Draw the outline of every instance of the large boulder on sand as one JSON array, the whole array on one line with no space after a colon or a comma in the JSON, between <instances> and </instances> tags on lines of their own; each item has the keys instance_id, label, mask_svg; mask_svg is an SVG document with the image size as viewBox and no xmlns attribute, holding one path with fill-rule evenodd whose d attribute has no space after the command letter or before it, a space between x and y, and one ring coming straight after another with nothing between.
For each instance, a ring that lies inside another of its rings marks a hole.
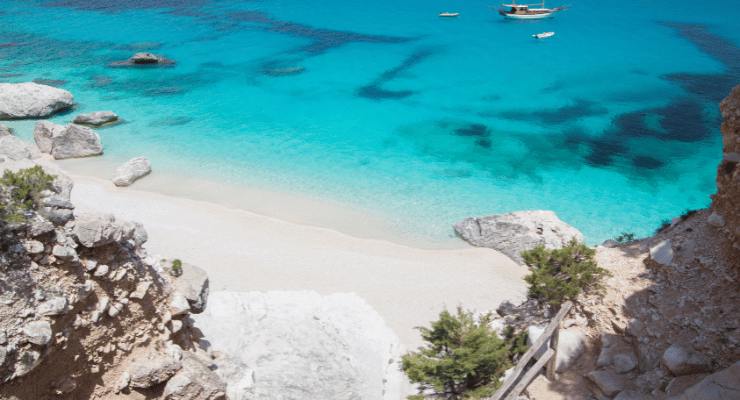
<instances>
[{"instance_id":1,"label":"large boulder on sand","mask_svg":"<svg viewBox=\"0 0 740 400\"><path fill-rule=\"evenodd\" d=\"M215 371L226 381L228 399L275 399L278 392L281 399L324 399L328 400L351 399L402 399L401 386L402 372L398 369L399 346L397 338L377 313L359 297L353 294L335 294L323 296L313 292L211 292L208 306L203 313L194 315L195 325L207 339L213 354L218 354Z\"/></svg>"},{"instance_id":2,"label":"large boulder on sand","mask_svg":"<svg viewBox=\"0 0 740 400\"><path fill-rule=\"evenodd\" d=\"M56 135L51 138L51 154L56 159L78 158L99 155L103 153L103 148L98 134L92 129L79 125L71 124Z\"/></svg>"},{"instance_id":3,"label":"large boulder on sand","mask_svg":"<svg viewBox=\"0 0 740 400\"><path fill-rule=\"evenodd\" d=\"M65 90L45 85L29 82L25 83L0 83L0 119L42 118L47 117L59 111L72 107L75 102L71 93Z\"/></svg>"},{"instance_id":4,"label":"large boulder on sand","mask_svg":"<svg viewBox=\"0 0 740 400\"><path fill-rule=\"evenodd\" d=\"M119 186L129 186L137 180L147 175L151 172L151 166L149 160L144 157L138 157L131 159L117 168L115 176L113 180L114 185Z\"/></svg>"},{"instance_id":5,"label":"large boulder on sand","mask_svg":"<svg viewBox=\"0 0 740 400\"><path fill-rule=\"evenodd\" d=\"M206 308L209 291L209 281L207 273L199 267L186 263L182 263L182 273L178 276L172 279L172 283L175 291L183 296L187 300L189 311L196 314L203 312ZM166 260L163 263L167 264L170 262Z\"/></svg>"},{"instance_id":6,"label":"large boulder on sand","mask_svg":"<svg viewBox=\"0 0 740 400\"><path fill-rule=\"evenodd\" d=\"M48 121L38 121L34 129L34 140L38 148L42 153L51 154L52 148L52 141L53 137L58 136L65 128L64 126L52 123Z\"/></svg>"},{"instance_id":7,"label":"large boulder on sand","mask_svg":"<svg viewBox=\"0 0 740 400\"><path fill-rule=\"evenodd\" d=\"M89 248L97 247L116 242L131 240L138 246L146 241L146 233L141 224L127 221L117 221L112 214L104 214L88 212L77 214L73 232L76 239L83 246Z\"/></svg>"},{"instance_id":8,"label":"large boulder on sand","mask_svg":"<svg viewBox=\"0 0 740 400\"><path fill-rule=\"evenodd\" d=\"M95 112L83 114L78 115L74 118L73 123L77 124L93 126L99 126L117 121L119 119L118 115L111 111L99 111Z\"/></svg>"},{"instance_id":9,"label":"large boulder on sand","mask_svg":"<svg viewBox=\"0 0 740 400\"><path fill-rule=\"evenodd\" d=\"M572 240L583 241L583 236L581 232L559 219L554 212L543 210L535 210L531 211L522 211L477 218L467 218L454 225L455 232L469 243L475 246L492 248L505 254L518 263L523 264L521 253L541 245L549 249L553 249L562 247Z\"/></svg>"},{"instance_id":10,"label":"large boulder on sand","mask_svg":"<svg viewBox=\"0 0 740 400\"><path fill-rule=\"evenodd\" d=\"M0 136L0 161L4 160L9 161L17 161L38 158L40 155L38 151L34 148L15 136L11 135L7 135L3 136Z\"/></svg>"}]
</instances>

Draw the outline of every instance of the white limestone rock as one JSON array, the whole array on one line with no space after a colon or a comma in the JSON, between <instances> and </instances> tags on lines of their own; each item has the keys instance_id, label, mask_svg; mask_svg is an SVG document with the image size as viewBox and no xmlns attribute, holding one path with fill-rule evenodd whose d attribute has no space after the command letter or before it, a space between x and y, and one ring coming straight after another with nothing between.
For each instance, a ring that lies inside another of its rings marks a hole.
<instances>
[{"instance_id":1,"label":"white limestone rock","mask_svg":"<svg viewBox=\"0 0 740 400\"><path fill-rule=\"evenodd\" d=\"M541 245L548 249L561 248L573 239L582 242L584 237L581 232L559 219L553 211L534 210L532 211L521 211L478 218L467 218L454 225L455 232L469 243L475 246L492 248L505 254L518 263L523 264L521 253Z\"/></svg>"},{"instance_id":2,"label":"white limestone rock","mask_svg":"<svg viewBox=\"0 0 740 400\"><path fill-rule=\"evenodd\" d=\"M26 337L28 341L34 344L42 346L47 344L50 342L52 335L52 331L51 326L49 322L44 320L39 320L35 321L32 321L26 324L23 328L23 332Z\"/></svg>"},{"instance_id":3,"label":"white limestone rock","mask_svg":"<svg viewBox=\"0 0 740 400\"><path fill-rule=\"evenodd\" d=\"M690 349L674 344L665 350L661 359L662 364L676 376L700 373L711 371L711 363L708 357Z\"/></svg>"},{"instance_id":4,"label":"white limestone rock","mask_svg":"<svg viewBox=\"0 0 740 400\"><path fill-rule=\"evenodd\" d=\"M165 355L159 354L154 354L146 358L142 358L134 360L128 369L130 376L130 386L136 388L149 388L158 384L166 381L181 369L181 365L180 361L175 360Z\"/></svg>"},{"instance_id":5,"label":"white limestone rock","mask_svg":"<svg viewBox=\"0 0 740 400\"><path fill-rule=\"evenodd\" d=\"M59 111L67 109L74 105L74 100L72 94L65 90L46 85L39 84L31 82L23 83L0 83L0 119L43 118L51 115Z\"/></svg>"},{"instance_id":6,"label":"white limestone rock","mask_svg":"<svg viewBox=\"0 0 740 400\"><path fill-rule=\"evenodd\" d=\"M51 139L51 155L57 160L62 159L87 157L99 155L103 153L103 149L99 135L93 129L79 125L71 124L55 135Z\"/></svg>"},{"instance_id":7,"label":"white limestone rock","mask_svg":"<svg viewBox=\"0 0 740 400\"><path fill-rule=\"evenodd\" d=\"M712 374L703 379L702 381L686 390L677 400L736 400L740 399L740 361L738 361L728 367L718 372Z\"/></svg>"},{"instance_id":8,"label":"white limestone rock","mask_svg":"<svg viewBox=\"0 0 740 400\"><path fill-rule=\"evenodd\" d=\"M274 399L277 392L282 399L310 399L343 400L351 398L362 399L403 399L400 387L402 375L398 368L399 346L397 338L375 311L355 294L336 294L325 296L306 291L292 292L214 292L210 294L208 306L204 312L193 316L197 326L209 341L212 350L225 356L215 361L218 366L216 371L226 381L228 398L234 400L263 400Z\"/></svg>"},{"instance_id":9,"label":"white limestone rock","mask_svg":"<svg viewBox=\"0 0 740 400\"><path fill-rule=\"evenodd\" d=\"M130 239L134 232L129 229L125 229L126 222L118 222L113 215L88 212L89 213L82 213L77 215L73 232L78 242L84 246L90 248Z\"/></svg>"},{"instance_id":10,"label":"white limestone rock","mask_svg":"<svg viewBox=\"0 0 740 400\"><path fill-rule=\"evenodd\" d=\"M182 274L175 278L172 283L178 293L180 293L186 298L193 313L201 313L206 307L209 290L209 281L207 273L199 267L186 263L182 263Z\"/></svg>"},{"instance_id":11,"label":"white limestone rock","mask_svg":"<svg viewBox=\"0 0 740 400\"><path fill-rule=\"evenodd\" d=\"M672 247L672 243L670 239L666 239L652 247L649 249L651 259L660 265L667 267L672 265L673 257L674 255Z\"/></svg>"},{"instance_id":12,"label":"white limestone rock","mask_svg":"<svg viewBox=\"0 0 740 400\"><path fill-rule=\"evenodd\" d=\"M172 316L184 315L190 312L190 306L186 296L176 290L171 296L170 299L169 309Z\"/></svg>"},{"instance_id":13,"label":"white limestone rock","mask_svg":"<svg viewBox=\"0 0 740 400\"><path fill-rule=\"evenodd\" d=\"M129 186L139 179L151 173L151 163L144 157L137 157L127 161L127 162L117 168L115 176L112 181L113 181L114 185L121 187L125 186Z\"/></svg>"},{"instance_id":14,"label":"white limestone rock","mask_svg":"<svg viewBox=\"0 0 740 400\"><path fill-rule=\"evenodd\" d=\"M48 316L53 316L60 315L66 313L68 304L66 297L57 295L58 296L53 296L47 299L37 307L37 313L41 315Z\"/></svg>"},{"instance_id":15,"label":"white limestone rock","mask_svg":"<svg viewBox=\"0 0 740 400\"><path fill-rule=\"evenodd\" d=\"M226 389L226 385L223 381L215 372L210 369L210 363L205 359L191 352L184 352L182 355L182 368L171 378L166 383L163 393L164 398L172 400L212 400L225 398Z\"/></svg>"},{"instance_id":16,"label":"white limestone rock","mask_svg":"<svg viewBox=\"0 0 740 400\"><path fill-rule=\"evenodd\" d=\"M567 329L561 329L559 333L556 364L556 372L561 372L567 370L581 355L584 351L586 346L587 336L581 328L577 327L572 327ZM530 346L540 337L547 326L541 325L533 325L528 328L527 344ZM535 355L536 359L540 357L547 351L548 344L544 345Z\"/></svg>"},{"instance_id":17,"label":"white limestone rock","mask_svg":"<svg viewBox=\"0 0 740 400\"><path fill-rule=\"evenodd\" d=\"M118 115L111 111L97 111L95 112L87 113L78 115L74 118L73 123L77 124L93 126L97 127L99 126L117 121L119 119Z\"/></svg>"},{"instance_id":18,"label":"white limestone rock","mask_svg":"<svg viewBox=\"0 0 740 400\"><path fill-rule=\"evenodd\" d=\"M8 135L4 136L0 136L0 162L4 161L15 161L35 159L40 157L40 153L33 146L26 143L17 137L12 135Z\"/></svg>"},{"instance_id":19,"label":"white limestone rock","mask_svg":"<svg viewBox=\"0 0 740 400\"><path fill-rule=\"evenodd\" d=\"M56 136L60 135L65 128L64 126L52 123L48 121L40 121L36 123L34 130L34 140L40 152L48 154L51 154L52 148L52 139Z\"/></svg>"},{"instance_id":20,"label":"white limestone rock","mask_svg":"<svg viewBox=\"0 0 740 400\"><path fill-rule=\"evenodd\" d=\"M609 370L596 370L587 374L587 378L593 382L606 396L614 396L623 390L626 385L626 381L623 376Z\"/></svg>"}]
</instances>

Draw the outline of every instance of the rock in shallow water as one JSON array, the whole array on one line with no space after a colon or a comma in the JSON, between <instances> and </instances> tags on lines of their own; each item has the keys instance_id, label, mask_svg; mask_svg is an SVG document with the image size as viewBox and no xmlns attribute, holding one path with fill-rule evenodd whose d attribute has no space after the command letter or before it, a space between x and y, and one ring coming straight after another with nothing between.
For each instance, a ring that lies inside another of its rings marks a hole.
<instances>
[{"instance_id":1,"label":"rock in shallow water","mask_svg":"<svg viewBox=\"0 0 740 400\"><path fill-rule=\"evenodd\" d=\"M129 186L139 179L151 173L151 166L149 161L144 157L138 157L131 159L117 168L115 177L113 179L113 183L117 186Z\"/></svg>"},{"instance_id":2,"label":"rock in shallow water","mask_svg":"<svg viewBox=\"0 0 740 400\"><path fill-rule=\"evenodd\" d=\"M561 248L571 240L583 241L583 236L581 232L559 219L554 212L543 210L534 210L532 211L522 211L477 218L468 218L454 225L455 232L469 243L475 246L492 248L505 254L518 263L523 264L521 253L541 245L548 249Z\"/></svg>"},{"instance_id":3,"label":"rock in shallow water","mask_svg":"<svg viewBox=\"0 0 740 400\"><path fill-rule=\"evenodd\" d=\"M343 400L352 398L361 399L401 399L400 386L401 373L398 369L398 339L374 310L355 294L338 294L323 296L313 292L213 292L209 297L209 303L204 313L195 315L196 327L202 330L214 350L227 356L216 360L217 371L227 383L227 391L230 399L273 399L278 392L282 399L308 399Z\"/></svg>"},{"instance_id":4,"label":"rock in shallow water","mask_svg":"<svg viewBox=\"0 0 740 400\"><path fill-rule=\"evenodd\" d=\"M119 119L118 115L111 111L99 111L95 112L77 115L73 121L73 123L78 124L94 126L99 126L113 122L117 121Z\"/></svg>"},{"instance_id":5,"label":"rock in shallow water","mask_svg":"<svg viewBox=\"0 0 740 400\"><path fill-rule=\"evenodd\" d=\"M68 91L45 85L29 82L23 83L0 83L0 119L43 118L51 115L59 111L67 109L73 106L74 102L72 94Z\"/></svg>"},{"instance_id":6,"label":"rock in shallow water","mask_svg":"<svg viewBox=\"0 0 740 400\"><path fill-rule=\"evenodd\" d=\"M98 134L92 129L79 125L71 124L55 135L51 139L51 154L56 159L80 158L99 155L103 153L103 148Z\"/></svg>"}]
</instances>

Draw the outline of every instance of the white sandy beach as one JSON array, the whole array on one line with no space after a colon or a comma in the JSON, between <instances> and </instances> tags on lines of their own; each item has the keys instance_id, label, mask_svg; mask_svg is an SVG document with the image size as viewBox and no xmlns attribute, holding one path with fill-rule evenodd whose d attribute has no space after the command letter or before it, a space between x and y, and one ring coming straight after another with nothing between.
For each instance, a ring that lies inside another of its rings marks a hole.
<instances>
[{"instance_id":1,"label":"white sandy beach","mask_svg":"<svg viewBox=\"0 0 740 400\"><path fill-rule=\"evenodd\" d=\"M334 230L290 222L212 203L139 190L135 187L117 188L109 181L87 176L72 175L75 185L72 196L77 209L113 213L119 217L143 222L149 234L148 248L150 253L182 259L200 266L209 272L212 290L264 291L277 290L313 290L323 294L355 292L379 312L407 348L418 346L420 341L414 327L427 324L445 307L462 306L481 311L493 309L504 299L519 300L526 294L522 278L526 270L498 252L481 248L439 249L422 249L383 240L354 237Z\"/></svg>"}]
</instances>

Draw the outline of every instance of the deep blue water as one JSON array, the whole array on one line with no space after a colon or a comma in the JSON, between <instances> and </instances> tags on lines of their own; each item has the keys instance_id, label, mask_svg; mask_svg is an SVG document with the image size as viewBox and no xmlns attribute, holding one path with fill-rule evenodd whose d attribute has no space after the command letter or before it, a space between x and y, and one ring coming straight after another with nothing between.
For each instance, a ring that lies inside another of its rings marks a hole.
<instances>
[{"instance_id":1,"label":"deep blue water","mask_svg":"<svg viewBox=\"0 0 740 400\"><path fill-rule=\"evenodd\" d=\"M39 80L71 90L79 103L78 111L115 110L127 123L100 130L108 158L115 161L146 154L158 171L191 174L196 164L203 178L332 198L382 214L406 230L435 240L451 235L450 224L463 217L526 209L552 209L596 243L625 231L648 235L665 219L709 204L721 145L717 103L740 79L740 8L735 0L717 0L709 7L689 0L571 0L569 9L548 20L520 22L500 19L489 2L474 0L341 1L269 0L237 1L198 0L3 0L0 10L0 80L12 82ZM154 51L178 62L171 68L111 68L109 64L142 50ZM23 136L30 137L31 122L13 122ZM438 11L461 11L458 19L439 19ZM537 41L530 34L555 30L554 38ZM54 117L55 121L69 121L71 114Z\"/></svg>"}]
</instances>

